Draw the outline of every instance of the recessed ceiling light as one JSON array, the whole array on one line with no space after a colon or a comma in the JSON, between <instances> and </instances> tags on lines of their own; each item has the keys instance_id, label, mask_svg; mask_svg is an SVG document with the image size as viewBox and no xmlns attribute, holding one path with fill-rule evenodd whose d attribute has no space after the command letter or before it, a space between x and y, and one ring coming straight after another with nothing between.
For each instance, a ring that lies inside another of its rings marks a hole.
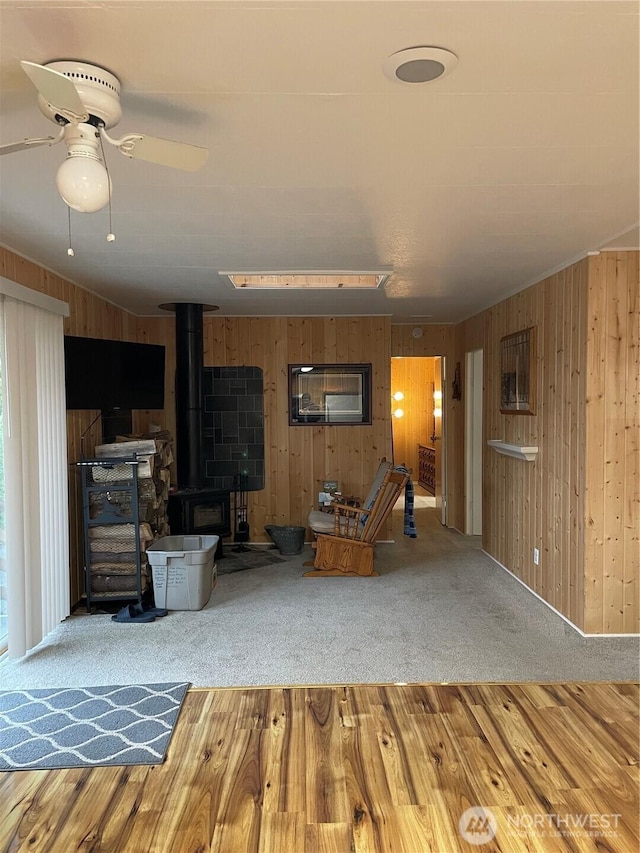
<instances>
[{"instance_id":1,"label":"recessed ceiling light","mask_svg":"<svg viewBox=\"0 0 640 853\"><path fill-rule=\"evenodd\" d=\"M376 289L385 283L392 270L371 271L328 271L266 272L228 272L220 271L218 275L226 275L236 289Z\"/></svg>"},{"instance_id":2,"label":"recessed ceiling light","mask_svg":"<svg viewBox=\"0 0 640 853\"><path fill-rule=\"evenodd\" d=\"M454 68L458 60L456 55L444 48L421 46L401 50L394 53L385 60L383 66L386 76L394 82L412 84L430 82L446 75Z\"/></svg>"}]
</instances>

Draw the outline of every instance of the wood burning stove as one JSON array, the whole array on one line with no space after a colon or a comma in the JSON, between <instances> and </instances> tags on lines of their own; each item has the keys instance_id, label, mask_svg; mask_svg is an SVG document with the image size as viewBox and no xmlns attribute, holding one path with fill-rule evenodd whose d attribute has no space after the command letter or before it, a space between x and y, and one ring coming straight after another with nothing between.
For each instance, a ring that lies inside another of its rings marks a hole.
<instances>
[{"instance_id":1,"label":"wood burning stove","mask_svg":"<svg viewBox=\"0 0 640 853\"><path fill-rule=\"evenodd\" d=\"M206 489L186 489L170 494L168 505L168 518L172 535L185 535L194 534L199 535L214 534L220 537L216 554L217 559L222 558L222 537L231 535L230 492Z\"/></svg>"},{"instance_id":2,"label":"wood burning stove","mask_svg":"<svg viewBox=\"0 0 640 853\"><path fill-rule=\"evenodd\" d=\"M213 534L220 536L216 557L222 557L222 537L232 535L230 496L232 489L236 495L233 530L238 544L249 540L246 491L264 488L264 439L263 376L261 368L246 366L203 368L203 314L217 307L193 303L167 303L159 307L175 311L176 356L175 390L176 394L176 434L178 491L170 495L168 509L169 523L172 535Z\"/></svg>"}]
</instances>

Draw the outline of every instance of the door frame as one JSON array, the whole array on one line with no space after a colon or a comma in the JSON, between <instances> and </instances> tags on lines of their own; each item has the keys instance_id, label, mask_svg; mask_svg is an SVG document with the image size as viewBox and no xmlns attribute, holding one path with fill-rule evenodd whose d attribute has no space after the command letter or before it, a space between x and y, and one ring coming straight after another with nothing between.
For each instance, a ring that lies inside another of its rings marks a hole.
<instances>
[{"instance_id":1,"label":"door frame","mask_svg":"<svg viewBox=\"0 0 640 853\"><path fill-rule=\"evenodd\" d=\"M441 396L439 403L441 411L440 420L440 436L436 440L440 442L440 448L436 448L436 458L439 462L440 471L436 475L437 479L436 492L436 508L440 508L440 520L443 526L448 526L447 464L447 419L446 415L448 402L447 397L447 376L446 369L447 361L445 356L433 356L436 363L435 370L440 372L439 388L436 380L436 390L440 390Z\"/></svg>"},{"instance_id":2,"label":"door frame","mask_svg":"<svg viewBox=\"0 0 640 853\"><path fill-rule=\"evenodd\" d=\"M478 349L465 353L465 464L465 534L470 535L482 535L482 508L483 442L483 349Z\"/></svg>"},{"instance_id":3,"label":"door frame","mask_svg":"<svg viewBox=\"0 0 640 853\"><path fill-rule=\"evenodd\" d=\"M441 524L448 526L447 466L447 417L448 395L446 377L446 369L447 359L445 355L435 355L420 355L392 356L389 363L391 372L394 359L399 358L406 360L418 359L435 361L440 360L442 398L441 403L442 412L441 419L440 458L441 480L441 506L439 510ZM389 412L391 431L391 445L393 454L392 458L396 461L394 442L394 419L390 408ZM426 435L415 436L415 445L429 441L429 431ZM413 472L414 483L418 481L417 472ZM425 393L432 394L433 389L426 389Z\"/></svg>"}]
</instances>

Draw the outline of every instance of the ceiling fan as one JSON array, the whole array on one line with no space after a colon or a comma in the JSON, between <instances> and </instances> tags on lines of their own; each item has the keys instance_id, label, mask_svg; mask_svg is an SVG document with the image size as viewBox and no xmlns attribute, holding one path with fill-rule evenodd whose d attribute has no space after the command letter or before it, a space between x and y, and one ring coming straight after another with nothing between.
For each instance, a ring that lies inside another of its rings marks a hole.
<instances>
[{"instance_id":1,"label":"ceiling fan","mask_svg":"<svg viewBox=\"0 0 640 853\"><path fill-rule=\"evenodd\" d=\"M58 170L56 181L60 196L70 208L86 213L98 211L110 201L111 182L102 157L103 141L113 145L125 156L188 171L195 171L202 167L208 158L208 149L138 133L129 133L115 140L106 131L119 123L122 114L120 102L120 82L113 74L96 65L74 60L50 62L44 65L22 60L21 66L37 90L39 110L52 122L60 126L57 136L27 139L0 147L1 155L64 141L67 148L67 157Z\"/></svg>"}]
</instances>

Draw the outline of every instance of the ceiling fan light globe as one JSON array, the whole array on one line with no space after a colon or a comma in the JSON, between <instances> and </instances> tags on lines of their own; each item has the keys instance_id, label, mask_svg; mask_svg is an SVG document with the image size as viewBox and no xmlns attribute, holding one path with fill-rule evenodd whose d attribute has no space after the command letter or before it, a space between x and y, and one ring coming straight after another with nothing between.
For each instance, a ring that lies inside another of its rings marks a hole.
<instances>
[{"instance_id":1,"label":"ceiling fan light globe","mask_svg":"<svg viewBox=\"0 0 640 853\"><path fill-rule=\"evenodd\" d=\"M61 165L57 172L56 181L58 192L67 205L78 212L85 213L97 212L108 204L111 194L111 183L106 168L99 160L88 157L69 156Z\"/></svg>"}]
</instances>

